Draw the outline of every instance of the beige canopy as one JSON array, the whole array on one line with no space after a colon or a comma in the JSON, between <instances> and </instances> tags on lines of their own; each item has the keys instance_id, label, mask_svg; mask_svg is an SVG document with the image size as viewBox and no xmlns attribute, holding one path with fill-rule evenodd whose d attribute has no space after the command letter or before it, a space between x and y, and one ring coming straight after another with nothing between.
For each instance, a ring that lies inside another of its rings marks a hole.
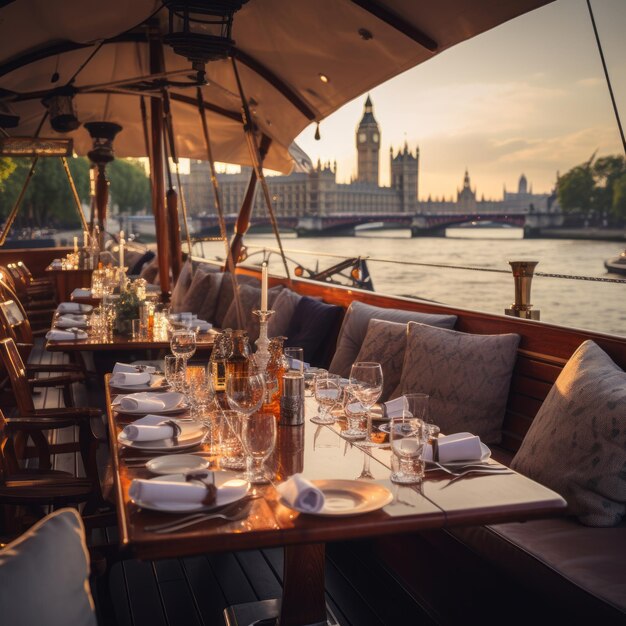
<instances>
[{"instance_id":1,"label":"beige canopy","mask_svg":"<svg viewBox=\"0 0 626 626\"><path fill-rule=\"evenodd\" d=\"M246 98L259 131L273 140L264 164L269 168L289 173L293 163L287 147L309 123L323 119L347 102L380 83L462 41L552 0L250 0L234 15L234 53ZM75 99L79 121L112 121L124 127L114 142L117 156L141 156L147 154L138 95L160 95L160 86L138 78L151 75L148 40L167 32L168 11L159 0L16 0L0 8L0 112L19 114L19 126L9 131L12 135L33 135L44 113L43 95L76 77L73 86L79 91ZM207 64L208 84L202 88L216 161L250 165L250 159L241 124L241 101L230 59ZM195 87L169 86L179 157L207 158L200 128ZM192 74L189 61L164 44L165 70L169 81L186 82ZM82 126L72 133L77 153L85 154L93 143ZM55 136L47 121L40 135Z\"/></svg>"}]
</instances>

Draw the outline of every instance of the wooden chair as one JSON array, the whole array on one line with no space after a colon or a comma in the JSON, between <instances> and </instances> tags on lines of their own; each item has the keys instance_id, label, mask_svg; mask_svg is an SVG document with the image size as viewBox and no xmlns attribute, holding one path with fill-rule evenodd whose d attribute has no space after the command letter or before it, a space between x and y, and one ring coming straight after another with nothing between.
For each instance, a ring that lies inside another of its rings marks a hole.
<instances>
[{"instance_id":1,"label":"wooden chair","mask_svg":"<svg viewBox=\"0 0 626 626\"><path fill-rule=\"evenodd\" d=\"M55 290L53 281L47 277L39 277L35 278L29 268L22 261L18 261L16 264L18 270L30 287L44 287L49 290L50 294L54 296Z\"/></svg>"},{"instance_id":2,"label":"wooden chair","mask_svg":"<svg viewBox=\"0 0 626 626\"><path fill-rule=\"evenodd\" d=\"M5 267L0 266L0 272L3 276L3 281L9 285L9 286L22 301L27 310L55 309L57 305L53 291L48 287L44 285L30 285L28 281L15 263L10 263Z\"/></svg>"},{"instance_id":3,"label":"wooden chair","mask_svg":"<svg viewBox=\"0 0 626 626\"><path fill-rule=\"evenodd\" d=\"M0 297L3 299L12 299L19 302L23 310L29 317L33 325L37 328L49 327L53 315L56 309L56 302L49 300L45 300L32 302L28 300L27 296L20 295L15 282L6 268L0 267Z\"/></svg>"}]
</instances>

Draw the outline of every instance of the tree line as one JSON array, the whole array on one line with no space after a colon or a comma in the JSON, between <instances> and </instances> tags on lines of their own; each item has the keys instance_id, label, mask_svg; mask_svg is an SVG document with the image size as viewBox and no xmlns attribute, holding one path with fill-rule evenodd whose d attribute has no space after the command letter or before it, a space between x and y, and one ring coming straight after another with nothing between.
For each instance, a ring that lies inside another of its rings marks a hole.
<instances>
[{"instance_id":1,"label":"tree line","mask_svg":"<svg viewBox=\"0 0 626 626\"><path fill-rule=\"evenodd\" d=\"M59 158L40 158L23 200L15 225L16 227L55 228L73 228L81 226L67 177ZM143 166L139 161L130 159L118 159L107 165L107 176L110 182L110 206L118 205L120 213L137 213L151 206L150 182ZM0 223L10 213L21 190L31 165L31 159L21 158L2 158L0 162ZM81 202L88 205L90 201L89 190L89 161L84 157L68 158L69 167Z\"/></svg>"},{"instance_id":2,"label":"tree line","mask_svg":"<svg viewBox=\"0 0 626 626\"><path fill-rule=\"evenodd\" d=\"M573 215L578 215L591 223L607 225L622 225L626 220L626 163L623 156L609 156L596 158L595 153L588 161L576 166L558 179L558 196L559 202L564 212Z\"/></svg>"}]
</instances>

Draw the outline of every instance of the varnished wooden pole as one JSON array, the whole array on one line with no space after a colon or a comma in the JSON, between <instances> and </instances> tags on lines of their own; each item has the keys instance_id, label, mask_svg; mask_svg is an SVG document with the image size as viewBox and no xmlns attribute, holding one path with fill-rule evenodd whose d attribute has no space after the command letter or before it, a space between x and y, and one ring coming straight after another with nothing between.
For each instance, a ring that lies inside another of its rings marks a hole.
<instances>
[{"instance_id":1,"label":"varnished wooden pole","mask_svg":"<svg viewBox=\"0 0 626 626\"><path fill-rule=\"evenodd\" d=\"M251 174L245 196L242 203L234 229L234 236L231 243L231 254L234 264L238 263L240 259L244 236L249 228L250 218L256 194L256 188L257 178L254 169Z\"/></svg>"},{"instance_id":2,"label":"varnished wooden pole","mask_svg":"<svg viewBox=\"0 0 626 626\"><path fill-rule=\"evenodd\" d=\"M97 217L100 234L100 249L104 250L104 236L106 224L108 202L109 190L109 182L106 176L106 168L105 164L98 164L98 172L96 182L96 203Z\"/></svg>"},{"instance_id":3,"label":"varnished wooden pole","mask_svg":"<svg viewBox=\"0 0 626 626\"><path fill-rule=\"evenodd\" d=\"M172 275L174 283L178 280L182 267L182 257L180 235L180 229L178 215L178 194L171 186L166 193L166 203L169 222L169 229L170 233L169 237L171 256Z\"/></svg>"},{"instance_id":4,"label":"varnished wooden pole","mask_svg":"<svg viewBox=\"0 0 626 626\"><path fill-rule=\"evenodd\" d=\"M168 216L165 209L165 187L163 161L163 105L160 97L152 97L150 106L151 138L151 156L150 160L152 184L152 205L155 222L157 245L157 253L161 291L161 295L164 301L169 301L170 293L170 273L168 235ZM150 42L150 68L152 73L163 71L162 65L161 42L152 38Z\"/></svg>"}]
</instances>

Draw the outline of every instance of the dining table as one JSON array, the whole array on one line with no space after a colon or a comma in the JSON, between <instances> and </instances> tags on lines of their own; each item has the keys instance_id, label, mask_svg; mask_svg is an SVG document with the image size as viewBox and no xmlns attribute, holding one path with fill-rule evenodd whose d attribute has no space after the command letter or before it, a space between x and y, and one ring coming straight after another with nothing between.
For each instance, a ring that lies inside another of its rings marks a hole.
<instances>
[{"instance_id":1,"label":"dining table","mask_svg":"<svg viewBox=\"0 0 626 626\"><path fill-rule=\"evenodd\" d=\"M277 617L281 626L327 625L324 585L325 546L327 542L394 535L424 530L517 521L564 514L566 501L555 492L512 470L491 475L470 475L457 480L445 471L427 471L423 481L413 485L397 485L390 482L391 450L385 442L371 448L343 438L341 432L347 427L341 418L331 425L316 425L309 420L318 410L314 399L306 396L304 425L296 426L278 425L276 447L266 463L271 479L269 484L251 486L249 506L243 518L234 520L212 519L163 535L150 528L176 518L181 514L147 510L134 502L129 494L132 479L153 477L143 463L157 455L120 444L118 438L124 427L137 417L116 412L111 403L120 392L111 386L109 373L105 378L107 415L120 543L122 551L141 559L155 560L217 552L284 547L283 598L227 607L224 619L229 626L248 624ZM293 509L282 499L276 487L297 472L307 479L354 496L354 507L325 514L306 514ZM201 444L190 451L209 459L210 468L220 472L221 457ZM368 507L369 497L373 503L382 490L390 495L384 506ZM190 419L185 412L180 417Z\"/></svg>"},{"instance_id":2,"label":"dining table","mask_svg":"<svg viewBox=\"0 0 626 626\"><path fill-rule=\"evenodd\" d=\"M64 268L50 264L45 269L46 274L53 280L56 296L58 302L69 301L74 290L78 288L82 288L91 284L92 269L74 268Z\"/></svg>"}]
</instances>

